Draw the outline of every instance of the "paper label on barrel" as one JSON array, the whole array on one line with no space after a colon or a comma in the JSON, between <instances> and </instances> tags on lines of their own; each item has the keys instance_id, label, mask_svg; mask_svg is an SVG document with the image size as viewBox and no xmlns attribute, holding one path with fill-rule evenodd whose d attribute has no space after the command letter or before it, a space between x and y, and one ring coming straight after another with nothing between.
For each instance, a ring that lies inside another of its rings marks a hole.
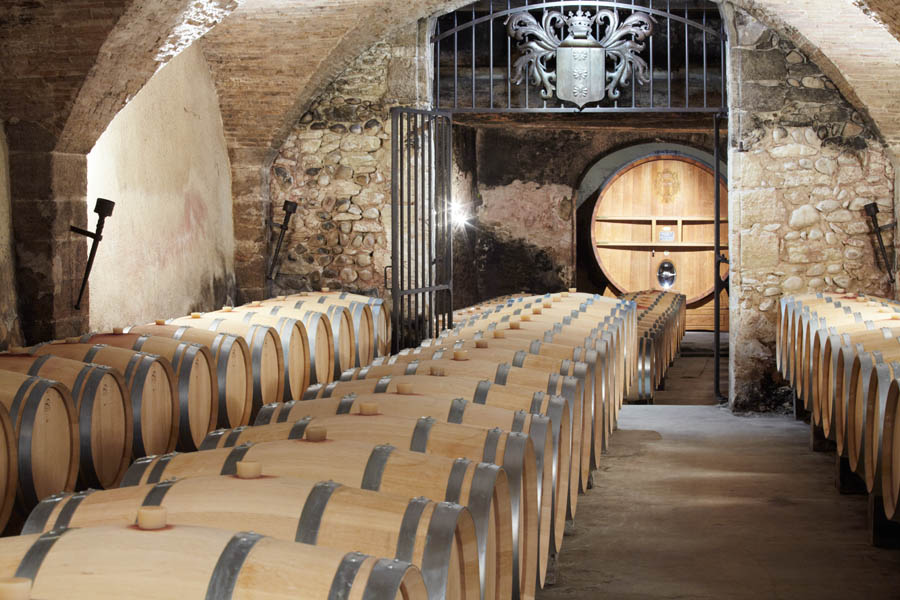
<instances>
[{"instance_id":1,"label":"paper label on barrel","mask_svg":"<svg viewBox=\"0 0 900 600\"><path fill-rule=\"evenodd\" d=\"M660 230L659 233L659 241L666 242L675 242L675 230Z\"/></svg>"}]
</instances>

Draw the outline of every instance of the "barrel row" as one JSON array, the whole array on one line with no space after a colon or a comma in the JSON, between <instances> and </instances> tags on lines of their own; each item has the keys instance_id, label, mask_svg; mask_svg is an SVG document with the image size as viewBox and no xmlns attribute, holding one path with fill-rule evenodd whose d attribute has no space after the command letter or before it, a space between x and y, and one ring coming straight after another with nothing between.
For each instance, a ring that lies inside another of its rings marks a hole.
<instances>
[{"instance_id":1,"label":"barrel row","mask_svg":"<svg viewBox=\"0 0 900 600\"><path fill-rule=\"evenodd\" d=\"M681 294L652 290L626 294L621 298L637 303L637 321L638 341L635 349L637 356L637 369L630 381L628 399L635 401L652 403L654 391L662 385L668 369L677 357L684 334L686 323L686 297Z\"/></svg>"},{"instance_id":2,"label":"barrel row","mask_svg":"<svg viewBox=\"0 0 900 600\"><path fill-rule=\"evenodd\" d=\"M896 301L864 295L850 294L818 293L781 298L779 309L779 319L776 337L776 360L779 372L791 385L798 400L809 413L813 431L833 442L839 457L864 483L871 500L886 519L900 520L900 433L896 426L900 404L900 306Z\"/></svg>"}]
</instances>

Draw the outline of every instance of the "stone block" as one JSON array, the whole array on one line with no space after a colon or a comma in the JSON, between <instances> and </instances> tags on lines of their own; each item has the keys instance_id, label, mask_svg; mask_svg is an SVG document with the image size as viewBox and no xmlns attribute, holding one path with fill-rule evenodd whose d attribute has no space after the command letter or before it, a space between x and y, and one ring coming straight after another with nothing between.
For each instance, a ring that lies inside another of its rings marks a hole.
<instances>
[{"instance_id":1,"label":"stone block","mask_svg":"<svg viewBox=\"0 0 900 600\"><path fill-rule=\"evenodd\" d=\"M741 233L741 265L743 269L753 269L777 266L779 260L779 243L777 234L763 231L759 224Z\"/></svg>"}]
</instances>

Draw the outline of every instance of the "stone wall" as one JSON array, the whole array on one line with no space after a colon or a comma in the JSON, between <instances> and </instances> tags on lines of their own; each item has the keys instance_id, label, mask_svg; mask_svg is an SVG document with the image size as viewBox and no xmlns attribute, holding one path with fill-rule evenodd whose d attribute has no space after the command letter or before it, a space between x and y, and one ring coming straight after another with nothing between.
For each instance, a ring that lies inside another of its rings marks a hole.
<instances>
[{"instance_id":1,"label":"stone wall","mask_svg":"<svg viewBox=\"0 0 900 600\"><path fill-rule=\"evenodd\" d=\"M15 266L13 252L13 238L11 216L11 206L9 176L9 156L4 126L0 120L0 280L6 283L0 287L0 350L4 350L11 345L21 344L21 335L19 322L15 281Z\"/></svg>"},{"instance_id":2,"label":"stone wall","mask_svg":"<svg viewBox=\"0 0 900 600\"><path fill-rule=\"evenodd\" d=\"M868 121L843 98L831 81L792 44L739 10L735 17L737 39L731 39L729 188L732 271L731 322L731 400L733 407L753 407L764 401L778 380L774 375L774 345L778 300L785 294L825 291L845 291L889 295L893 293L863 206L876 202L884 223L894 218L894 172L884 148ZM892 234L886 233L886 244L893 245Z\"/></svg>"},{"instance_id":3,"label":"stone wall","mask_svg":"<svg viewBox=\"0 0 900 600\"><path fill-rule=\"evenodd\" d=\"M418 106L427 95L430 69L418 49L420 36L418 26L388 41L378 42L361 55L316 99L294 127L273 163L269 176L274 222L282 223L284 200L292 200L300 204L286 237L272 291L277 293L330 287L365 293L384 294L384 267L390 265L391 191L391 106Z\"/></svg>"},{"instance_id":4,"label":"stone wall","mask_svg":"<svg viewBox=\"0 0 900 600\"><path fill-rule=\"evenodd\" d=\"M93 231L97 220L92 207L97 196L116 201L114 213L107 221L90 280L90 329L98 330L187 314L194 310L212 310L234 300L234 229L232 220L230 168L215 89L207 65L197 44L182 52L152 78L139 94L115 117L87 158L89 226Z\"/></svg>"}]
</instances>

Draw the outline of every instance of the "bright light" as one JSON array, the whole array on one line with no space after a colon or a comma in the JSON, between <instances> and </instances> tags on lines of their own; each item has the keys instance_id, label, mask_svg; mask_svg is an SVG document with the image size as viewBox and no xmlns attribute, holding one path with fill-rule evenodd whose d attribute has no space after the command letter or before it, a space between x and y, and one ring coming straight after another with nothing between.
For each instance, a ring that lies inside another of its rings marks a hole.
<instances>
[{"instance_id":1,"label":"bright light","mask_svg":"<svg viewBox=\"0 0 900 600\"><path fill-rule=\"evenodd\" d=\"M450 208L451 220L454 226L458 228L465 227L468 223L470 217L465 207L457 202L453 201Z\"/></svg>"}]
</instances>

